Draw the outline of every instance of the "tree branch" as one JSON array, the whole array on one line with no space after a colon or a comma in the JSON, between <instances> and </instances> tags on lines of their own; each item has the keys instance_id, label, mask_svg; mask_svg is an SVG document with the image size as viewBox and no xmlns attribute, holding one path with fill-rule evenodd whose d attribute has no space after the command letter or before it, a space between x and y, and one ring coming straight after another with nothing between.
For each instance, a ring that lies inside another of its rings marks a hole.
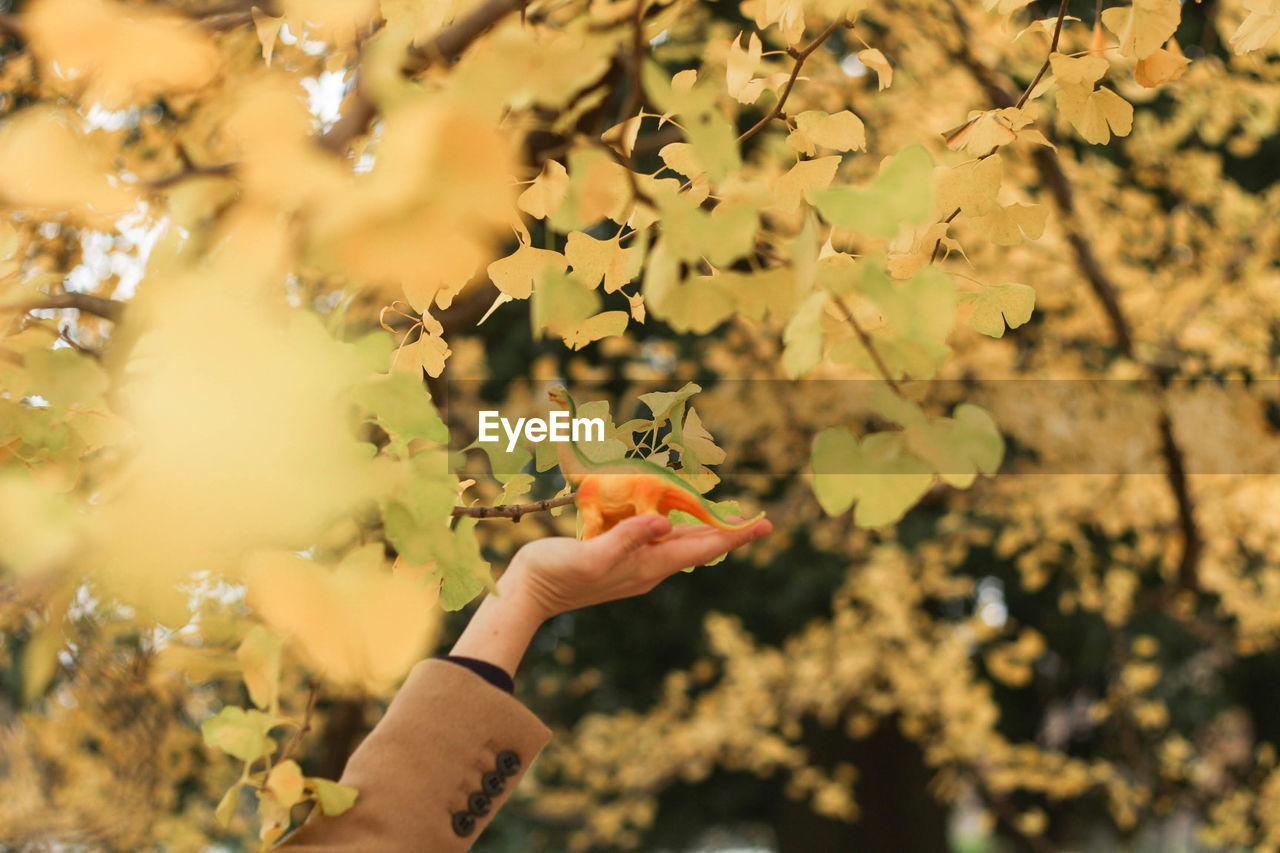
<instances>
[{"instance_id":1,"label":"tree branch","mask_svg":"<svg viewBox=\"0 0 1280 853\"><path fill-rule=\"evenodd\" d=\"M1061 216L1066 238L1073 251L1077 266L1106 315L1115 347L1123 356L1141 364L1153 377L1160 378L1160 371L1156 366L1139 362L1135 355L1132 325L1123 311L1118 289L1097 258L1076 217L1071 185L1056 150L1038 147L1031 157ZM1161 454L1165 461L1166 477L1177 507L1177 523L1183 538L1183 552L1179 562L1177 583L1181 588L1190 591L1198 590L1198 567L1203 540L1194 516L1195 506L1190 494L1186 471L1185 455L1174 436L1168 410L1162 407L1157 426L1161 439ZM969 52L969 41L964 37L968 26L952 1L951 10L962 36L960 49L955 55L998 107L1022 105L1050 62L1047 58L1036 78L1015 104L1006 90L993 79L993 74ZM1050 50L1050 56L1056 48L1066 6L1064 1Z\"/></svg>"},{"instance_id":2,"label":"tree branch","mask_svg":"<svg viewBox=\"0 0 1280 853\"><path fill-rule=\"evenodd\" d=\"M72 292L52 295L42 298L9 305L0 305L0 311L6 310L26 313L34 310L51 309L65 309L70 308L118 323L123 317L125 303L88 294Z\"/></svg>"},{"instance_id":3,"label":"tree branch","mask_svg":"<svg viewBox=\"0 0 1280 853\"><path fill-rule=\"evenodd\" d=\"M869 335L861 325L843 300L837 298L833 300L840 310L844 318L850 325L869 354L877 369L885 381L894 392L901 395L901 388L893 378L885 363L876 349Z\"/></svg>"},{"instance_id":4,"label":"tree branch","mask_svg":"<svg viewBox=\"0 0 1280 853\"><path fill-rule=\"evenodd\" d=\"M839 19L833 22L808 44L798 51L790 50L789 54L794 58L795 63L783 90L772 109L754 125L740 135L737 141L741 144L759 132L775 118L781 114L798 78L800 72L807 58L831 36L839 28L847 25L845 20Z\"/></svg>"},{"instance_id":5,"label":"tree branch","mask_svg":"<svg viewBox=\"0 0 1280 853\"><path fill-rule=\"evenodd\" d=\"M1064 22L1070 0L1062 0L1047 56L1036 74L1014 106L1019 109L1024 105L1037 85L1051 65L1051 57L1057 51Z\"/></svg>"},{"instance_id":6,"label":"tree branch","mask_svg":"<svg viewBox=\"0 0 1280 853\"><path fill-rule=\"evenodd\" d=\"M538 512L544 512L556 507L568 505L575 502L576 496L571 494L554 498L525 504L502 505L487 507L482 506L460 507L453 507L452 512L452 517L470 517L479 519L496 518L508 518L517 523L526 514Z\"/></svg>"},{"instance_id":7,"label":"tree branch","mask_svg":"<svg viewBox=\"0 0 1280 853\"><path fill-rule=\"evenodd\" d=\"M318 693L319 680L312 680L309 685L309 693L302 723L289 740L274 763L278 765L290 757L306 735L312 728L313 715Z\"/></svg>"},{"instance_id":8,"label":"tree branch","mask_svg":"<svg viewBox=\"0 0 1280 853\"><path fill-rule=\"evenodd\" d=\"M425 45L410 47L401 70L406 75L416 74L434 64L452 62L480 36L507 15L524 8L530 0L488 0L481 6L443 30ZM318 140L321 146L336 153L344 150L352 141L366 130L376 114L376 107L360 85L360 76L357 70L357 84L349 110Z\"/></svg>"}]
</instances>

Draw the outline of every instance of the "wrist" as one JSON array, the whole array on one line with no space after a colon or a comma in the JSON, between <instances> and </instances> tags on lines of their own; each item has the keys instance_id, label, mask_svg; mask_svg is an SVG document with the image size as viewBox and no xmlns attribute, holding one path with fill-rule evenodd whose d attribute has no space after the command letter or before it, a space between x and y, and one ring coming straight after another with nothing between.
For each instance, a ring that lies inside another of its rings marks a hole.
<instances>
[{"instance_id":1,"label":"wrist","mask_svg":"<svg viewBox=\"0 0 1280 853\"><path fill-rule=\"evenodd\" d=\"M504 583L507 575L498 583L498 593L487 595L450 651L451 655L469 657L496 665L513 676L532 638L546 618L534 600L520 584L510 582Z\"/></svg>"}]
</instances>

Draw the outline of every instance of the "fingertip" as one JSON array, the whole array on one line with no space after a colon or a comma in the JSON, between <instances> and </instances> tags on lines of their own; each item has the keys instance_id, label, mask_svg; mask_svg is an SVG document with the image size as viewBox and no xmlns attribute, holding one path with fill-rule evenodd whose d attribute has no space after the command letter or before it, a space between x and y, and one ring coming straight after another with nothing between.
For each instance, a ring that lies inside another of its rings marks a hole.
<instances>
[{"instance_id":1,"label":"fingertip","mask_svg":"<svg viewBox=\"0 0 1280 853\"><path fill-rule=\"evenodd\" d=\"M641 516L646 519L646 530L651 536L656 537L664 535L670 532L672 528L672 524L666 516L654 514L652 515Z\"/></svg>"}]
</instances>

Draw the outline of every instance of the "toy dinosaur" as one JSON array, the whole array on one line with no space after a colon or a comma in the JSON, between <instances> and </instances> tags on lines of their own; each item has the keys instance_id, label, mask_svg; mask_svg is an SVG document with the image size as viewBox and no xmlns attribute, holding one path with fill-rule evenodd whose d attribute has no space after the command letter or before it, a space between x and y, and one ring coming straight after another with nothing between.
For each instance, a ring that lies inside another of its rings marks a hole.
<instances>
[{"instance_id":1,"label":"toy dinosaur","mask_svg":"<svg viewBox=\"0 0 1280 853\"><path fill-rule=\"evenodd\" d=\"M561 471L567 482L576 488L576 501L582 523L582 539L588 539L607 531L621 521L635 515L653 513L665 515L674 510L682 511L717 529L729 531L743 530L765 516L764 512L740 523L730 523L718 515L713 505L686 482L667 469L641 459L628 458L606 463L597 463L590 459L570 436L570 441L559 443L557 448ZM552 401L568 411L571 419L577 419L576 403L563 387L555 387L548 393Z\"/></svg>"}]
</instances>

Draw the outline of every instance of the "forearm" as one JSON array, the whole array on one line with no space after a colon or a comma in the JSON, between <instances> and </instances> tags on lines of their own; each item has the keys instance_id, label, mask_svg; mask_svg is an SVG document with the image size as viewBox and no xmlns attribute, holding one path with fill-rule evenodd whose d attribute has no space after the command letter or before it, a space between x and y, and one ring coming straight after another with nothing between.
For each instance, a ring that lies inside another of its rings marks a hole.
<instances>
[{"instance_id":1,"label":"forearm","mask_svg":"<svg viewBox=\"0 0 1280 853\"><path fill-rule=\"evenodd\" d=\"M451 655L475 658L497 666L513 676L534 635L545 619L533 604L514 583L499 581L499 595L490 594L482 602L451 650Z\"/></svg>"}]
</instances>

